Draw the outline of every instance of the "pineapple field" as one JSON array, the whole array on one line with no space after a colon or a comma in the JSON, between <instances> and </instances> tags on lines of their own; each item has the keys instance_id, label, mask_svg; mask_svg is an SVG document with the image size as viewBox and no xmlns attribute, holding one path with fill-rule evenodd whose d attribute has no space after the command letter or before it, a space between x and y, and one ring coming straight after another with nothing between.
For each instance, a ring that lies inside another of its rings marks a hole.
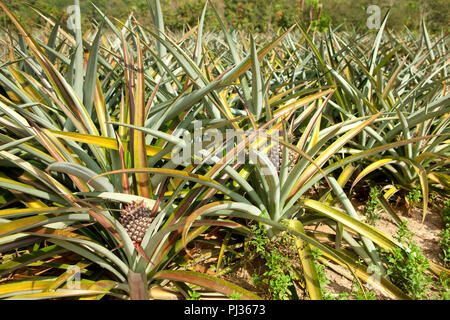
<instances>
[{"instance_id":1,"label":"pineapple field","mask_svg":"<svg viewBox=\"0 0 450 320\"><path fill-rule=\"evenodd\" d=\"M392 31L387 25L391 14L382 15L379 27L363 33L330 27L323 31L299 20L289 27L266 33L250 33L232 28L212 3L207 1L193 24L181 32L166 28L160 0L147 1L152 23L142 23L131 10L126 19L119 19L90 4L100 18L81 26L75 5L73 22L67 24L32 5L27 9L44 23L39 30L29 29L9 6L0 1L6 22L0 31L0 299L5 300L412 300L449 300L450 232L450 109L448 33L430 33L423 18L419 33L412 30ZM205 26L211 14L220 29L212 31Z\"/></svg>"}]
</instances>

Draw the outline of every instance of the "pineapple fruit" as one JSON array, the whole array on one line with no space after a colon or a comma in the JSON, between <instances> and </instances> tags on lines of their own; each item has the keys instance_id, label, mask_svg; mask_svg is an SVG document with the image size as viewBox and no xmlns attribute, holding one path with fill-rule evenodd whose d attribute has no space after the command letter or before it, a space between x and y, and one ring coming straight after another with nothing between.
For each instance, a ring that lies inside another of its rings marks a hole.
<instances>
[{"instance_id":1,"label":"pineapple fruit","mask_svg":"<svg viewBox=\"0 0 450 320\"><path fill-rule=\"evenodd\" d=\"M151 210L147 207L145 205L143 201L133 201L124 208L121 213L120 222L123 225L134 244L140 244L145 234L153 220L153 218L151 215Z\"/></svg>"},{"instance_id":2,"label":"pineapple fruit","mask_svg":"<svg viewBox=\"0 0 450 320\"><path fill-rule=\"evenodd\" d=\"M283 158L283 147L281 144L277 144L273 146L269 152L269 158L275 167L278 173L279 172L280 172L282 160ZM288 171L291 171L292 169L296 164L298 160L299 156L299 154L295 152L290 149L288 149L288 155L289 159L288 162L289 166Z\"/></svg>"}]
</instances>

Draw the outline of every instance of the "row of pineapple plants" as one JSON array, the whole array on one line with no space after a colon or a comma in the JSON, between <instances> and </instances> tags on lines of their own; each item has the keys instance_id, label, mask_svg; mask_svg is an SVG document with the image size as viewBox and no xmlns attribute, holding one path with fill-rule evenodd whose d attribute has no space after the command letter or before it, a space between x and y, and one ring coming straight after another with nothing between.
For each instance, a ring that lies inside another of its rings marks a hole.
<instances>
[{"instance_id":1,"label":"row of pineapple plants","mask_svg":"<svg viewBox=\"0 0 450 320\"><path fill-rule=\"evenodd\" d=\"M411 249L361 220L351 201L352 192L378 171L385 176L381 199L384 209L398 225L402 221L388 201L418 187L423 195L421 219L427 219L430 192L448 196L448 127L449 115L447 37L429 37L424 24L421 38L409 33L398 36L386 29L387 14L378 32L355 37L352 33L329 31L321 35L299 23L267 40L229 30L211 4L206 3L198 24L185 34L177 35L165 30L160 2L148 1L153 25L141 25L131 14L125 22L106 16L94 5L102 19L83 31L70 29L40 10L30 7L46 24L46 39L35 39L6 6L0 3L11 24L6 37L7 57L0 67L0 83L5 90L0 96L0 149L1 165L0 253L20 253L0 265L0 276L9 280L18 270L49 267L47 275L19 281L10 280L0 284L1 299L48 299L70 297L85 299L187 299L194 288L208 288L204 296L260 299L259 295L212 274L188 270L179 257L192 258L191 245L200 239L220 247L211 254L219 260L237 245L211 241L202 236L218 227L239 239L253 234L246 221L262 223L271 239L285 231L295 238L307 295L311 299L323 299L314 252L348 270L358 284L367 283L393 299L410 299L409 295L390 280L379 252ZM250 132L228 152L225 140L214 154L182 165L172 158L177 147L186 143L177 134L183 130L192 132L198 122L203 132L210 130L245 132L264 131L266 135L258 139ZM206 10L213 10L223 30L213 35L203 28ZM237 152L251 153L248 146L256 150L256 163L235 163ZM335 232L326 242L311 226L326 224ZM82 274L75 288L69 283L74 274L66 271L75 265ZM441 265L430 264L430 272L438 276L448 272ZM51 263L54 259L77 256L78 263ZM319 197L313 197L311 191L325 186ZM262 142L274 147L269 150L258 147ZM271 136L282 136L276 144Z\"/></svg>"}]
</instances>

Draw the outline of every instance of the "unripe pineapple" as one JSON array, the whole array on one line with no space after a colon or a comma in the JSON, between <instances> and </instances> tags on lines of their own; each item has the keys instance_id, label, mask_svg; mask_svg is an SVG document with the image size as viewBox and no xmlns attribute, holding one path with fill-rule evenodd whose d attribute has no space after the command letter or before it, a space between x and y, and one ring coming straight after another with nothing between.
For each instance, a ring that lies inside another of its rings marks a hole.
<instances>
[{"instance_id":1,"label":"unripe pineapple","mask_svg":"<svg viewBox=\"0 0 450 320\"><path fill-rule=\"evenodd\" d=\"M269 158L275 167L278 172L280 172L283 155L283 146L280 144L275 144L271 149L269 153ZM294 166L295 166L297 162L299 157L298 153L295 152L290 149L288 149L288 155L289 159L288 162L289 166L288 171L291 171Z\"/></svg>"},{"instance_id":2,"label":"unripe pineapple","mask_svg":"<svg viewBox=\"0 0 450 320\"><path fill-rule=\"evenodd\" d=\"M145 206L143 201L138 201L140 202L133 201L123 209L121 213L120 222L124 227L132 240L136 244L141 243L144 236L146 232L153 220L151 214L151 210Z\"/></svg>"}]
</instances>

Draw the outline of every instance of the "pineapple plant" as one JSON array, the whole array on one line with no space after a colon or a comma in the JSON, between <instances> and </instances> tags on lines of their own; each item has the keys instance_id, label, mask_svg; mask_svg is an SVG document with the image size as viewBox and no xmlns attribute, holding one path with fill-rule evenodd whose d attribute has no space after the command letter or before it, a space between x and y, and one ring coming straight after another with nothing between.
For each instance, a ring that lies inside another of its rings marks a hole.
<instances>
[{"instance_id":1,"label":"pineapple plant","mask_svg":"<svg viewBox=\"0 0 450 320\"><path fill-rule=\"evenodd\" d=\"M354 269L356 275L394 298L408 298L402 291L382 276L379 281L367 276L366 267L379 264L378 248L393 249L398 245L382 233L360 221L344 190L357 166L367 167L353 180L353 186L374 170L392 171L398 183L407 184L419 178L422 190L429 186L445 192L448 175L444 169L448 155L448 88L444 81L435 81L446 67L446 44L440 42L426 50L417 50L421 42L412 36L401 47L384 41L382 28L375 44L370 34L355 44L352 35L330 31L330 37L310 36L306 30L289 29L258 50L255 41L235 40L224 24L220 23L229 50L222 52L224 41L203 32L206 4L198 28L178 38L165 32L160 3L154 0L152 16L154 27L145 28L131 14L126 22L111 20L97 9L106 22L93 28L94 41L75 35L50 19L46 19L53 29L44 48L0 1L0 5L22 36L11 40L9 60L0 65L0 85L7 91L0 94L0 158L3 169L0 178L0 249L16 249L24 255L0 265L0 275L10 275L20 266L28 266L37 261L74 251L83 261L93 262L88 271L107 270L106 278L83 279L81 291L72 294L100 297L111 295L123 299L142 299L162 293L158 287L172 281L201 286L228 296L235 293L243 298L258 299L254 293L203 273L194 273L176 259L184 248L214 226L231 232L230 239L235 240L234 232L248 233L241 219L254 220L267 226L270 236L281 230L293 233L299 251L309 297L314 300L322 298L311 253L312 246L337 264ZM295 137L289 136L286 142L293 143L298 139L295 150L276 143L269 155L258 154L258 163L273 162L266 175L250 166L231 164L235 153L229 152L212 167L209 163L176 165L171 157L175 145L181 141L174 134L179 130L191 130L191 123L201 120L206 129L218 129L281 131L284 124L293 120ZM42 299L68 296L62 277L46 277L20 283L18 290L14 282L0 285L1 298L21 298L24 293ZM310 197L308 190L327 179L330 189L317 200ZM310 228L318 223L325 223L333 230L327 238L333 245L323 244L323 235ZM186 292L169 287L166 292L172 298L187 297ZM219 262L229 251L226 242L217 254ZM118 46L109 45L104 33L109 33ZM317 40L326 48L331 50L317 50ZM423 190L424 203L428 194Z\"/></svg>"}]
</instances>

